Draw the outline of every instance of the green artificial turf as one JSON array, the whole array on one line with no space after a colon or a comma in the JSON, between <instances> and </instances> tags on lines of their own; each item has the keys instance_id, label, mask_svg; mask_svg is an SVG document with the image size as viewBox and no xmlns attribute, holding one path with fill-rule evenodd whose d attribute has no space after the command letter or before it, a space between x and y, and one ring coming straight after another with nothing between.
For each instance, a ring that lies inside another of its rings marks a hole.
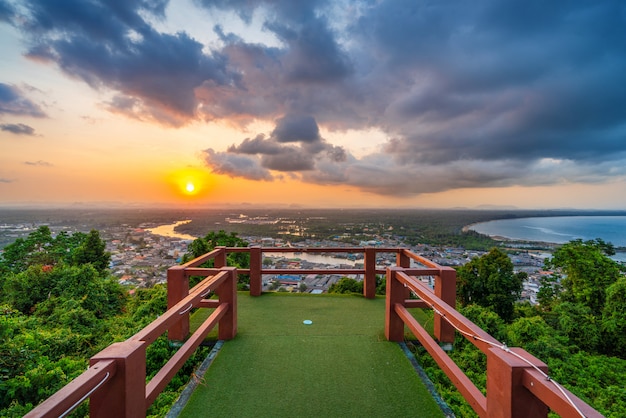
<instances>
[{"instance_id":1,"label":"green artificial turf","mask_svg":"<svg viewBox=\"0 0 626 418\"><path fill-rule=\"evenodd\" d=\"M268 294L255 298L239 292L238 297L238 336L233 340L226 342L182 412L180 417L198 417L207 416L230 417L340 417L360 416L391 417L398 416L437 417L444 416L398 345L384 340L384 319L385 300L381 298L370 300L354 296ZM304 320L312 320L311 326L303 324Z\"/></svg>"}]
</instances>

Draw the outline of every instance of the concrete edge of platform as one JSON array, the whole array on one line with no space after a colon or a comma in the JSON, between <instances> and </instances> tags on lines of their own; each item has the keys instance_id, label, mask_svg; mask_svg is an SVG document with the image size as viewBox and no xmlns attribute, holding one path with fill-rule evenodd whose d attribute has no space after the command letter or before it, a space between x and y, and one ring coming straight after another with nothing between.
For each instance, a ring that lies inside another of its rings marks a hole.
<instances>
[{"instance_id":1,"label":"concrete edge of platform","mask_svg":"<svg viewBox=\"0 0 626 418\"><path fill-rule=\"evenodd\" d=\"M224 343L224 340L218 340L213 347L205 359L200 365L193 376L185 387L176 401L166 416L166 418L177 418L186 405L197 386L202 380L206 372L221 349Z\"/></svg>"},{"instance_id":2,"label":"concrete edge of platform","mask_svg":"<svg viewBox=\"0 0 626 418\"><path fill-rule=\"evenodd\" d=\"M446 418L454 418L455 416L453 412L446 402L441 398L434 385L417 361L414 355L407 346L405 342L400 342L399 345L403 351L409 361L410 361L418 375L425 385L427 389L443 413Z\"/></svg>"}]
</instances>

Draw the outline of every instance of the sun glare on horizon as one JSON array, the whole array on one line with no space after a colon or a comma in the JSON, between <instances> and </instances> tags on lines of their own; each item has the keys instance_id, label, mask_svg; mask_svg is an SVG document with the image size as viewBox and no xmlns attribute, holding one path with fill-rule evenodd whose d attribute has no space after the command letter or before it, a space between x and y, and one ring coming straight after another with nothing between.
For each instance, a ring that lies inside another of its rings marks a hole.
<instances>
[{"instance_id":1,"label":"sun glare on horizon","mask_svg":"<svg viewBox=\"0 0 626 418\"><path fill-rule=\"evenodd\" d=\"M185 187L186 192L191 194L192 193L194 192L196 188L194 184L191 182L187 182L186 186Z\"/></svg>"}]
</instances>

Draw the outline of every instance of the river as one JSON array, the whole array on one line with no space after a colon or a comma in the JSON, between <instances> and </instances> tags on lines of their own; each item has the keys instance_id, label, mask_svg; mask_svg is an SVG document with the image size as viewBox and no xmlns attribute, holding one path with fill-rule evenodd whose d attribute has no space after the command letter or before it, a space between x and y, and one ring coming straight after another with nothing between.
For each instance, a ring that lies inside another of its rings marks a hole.
<instances>
[{"instance_id":1,"label":"river","mask_svg":"<svg viewBox=\"0 0 626 418\"><path fill-rule=\"evenodd\" d=\"M357 261L343 258L338 258L317 253L283 252L277 252L273 253L269 252L263 255L273 258L285 257L289 259L298 258L312 263L332 265L338 265L342 264L354 266ZM153 234L173 238L177 238L185 240L194 240L198 237L196 237L174 231L177 226L189 223L192 220L182 220L171 224L163 225L153 228L148 228L145 230Z\"/></svg>"},{"instance_id":2,"label":"river","mask_svg":"<svg viewBox=\"0 0 626 418\"><path fill-rule=\"evenodd\" d=\"M154 228L145 229L149 232L153 234L173 238L178 238L184 240L194 240L198 238L187 234L182 234L175 231L175 229L177 226L186 224L191 222L191 220L182 220L184 221L179 221L173 224L162 225Z\"/></svg>"}]
</instances>

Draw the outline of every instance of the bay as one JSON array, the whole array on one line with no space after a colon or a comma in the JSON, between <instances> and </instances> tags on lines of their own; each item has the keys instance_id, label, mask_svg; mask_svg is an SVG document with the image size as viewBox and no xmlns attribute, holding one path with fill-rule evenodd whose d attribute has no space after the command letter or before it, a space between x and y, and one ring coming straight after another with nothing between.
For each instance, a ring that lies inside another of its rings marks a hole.
<instances>
[{"instance_id":1,"label":"bay","mask_svg":"<svg viewBox=\"0 0 626 418\"><path fill-rule=\"evenodd\" d=\"M467 228L495 238L500 237L507 239L561 244L576 239L589 240L599 238L611 243L616 247L626 247L626 216L560 216L556 217L539 217L508 219L490 221L471 225ZM626 261L626 253L620 252L613 258L621 261Z\"/></svg>"}]
</instances>

